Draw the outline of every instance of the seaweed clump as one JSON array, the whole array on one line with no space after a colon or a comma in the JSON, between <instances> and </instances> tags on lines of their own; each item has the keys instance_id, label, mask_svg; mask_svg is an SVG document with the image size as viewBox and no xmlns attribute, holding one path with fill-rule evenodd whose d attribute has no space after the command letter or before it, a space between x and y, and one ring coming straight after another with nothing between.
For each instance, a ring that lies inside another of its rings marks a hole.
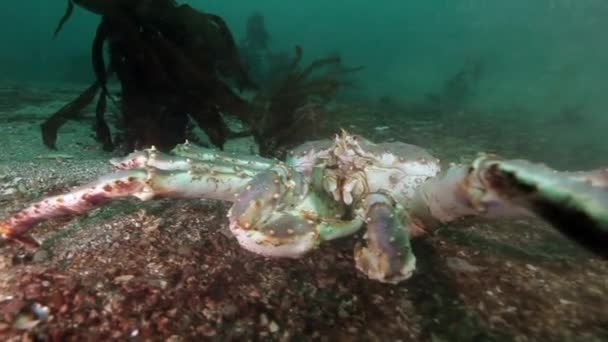
<instances>
[{"instance_id":1,"label":"seaweed clump","mask_svg":"<svg viewBox=\"0 0 608 342\"><path fill-rule=\"evenodd\" d=\"M264 16L259 12L254 12L248 18L244 36L239 45L240 54L245 68L252 78L261 88L251 102L253 112L248 122L262 155L281 157L287 149L308 140L320 138L324 134L323 129L324 110L327 104L333 100L341 88L352 85L351 81L346 79L345 75L359 71L362 67L347 68L343 66L342 59L336 54L315 60L303 66L303 49L299 46L295 46L295 54L284 51L274 51L271 46L271 37L265 25Z\"/></svg>"},{"instance_id":2,"label":"seaweed clump","mask_svg":"<svg viewBox=\"0 0 608 342\"><path fill-rule=\"evenodd\" d=\"M339 89L351 83L341 77L359 70L363 67L346 68L342 64L340 56L331 56L313 61L305 67L301 66L303 52L301 47L296 46L295 55L285 74L280 77L259 92L253 100L253 105L258 109L250 118L255 121L251 125L253 135L259 146L260 154L282 157L286 150L308 140L320 138L323 134L321 130L324 106L334 99Z\"/></svg>"},{"instance_id":3,"label":"seaweed clump","mask_svg":"<svg viewBox=\"0 0 608 342\"><path fill-rule=\"evenodd\" d=\"M97 95L95 128L97 140L103 144L104 150L113 150L117 142L122 141L125 152L154 145L161 150L168 150L187 139L194 122L207 134L212 144L222 149L227 139L252 134L263 156L281 156L285 150L305 141L319 137L322 107L333 99L340 88L350 83L342 77L361 68L343 68L340 56L331 56L313 61L305 67L301 66L302 48L296 47L293 59L284 53L274 53L269 49L270 35L265 27L263 15L256 13L248 20L246 38L238 48L228 27L220 17L194 9L187 5L177 5L173 0L117 0L113 2L93 0L69 0L67 10L56 30L57 33L68 19L76 4L102 17L92 44L91 52L96 81L77 98L49 118L42 126L43 141L48 147L55 148L57 131L66 120L77 118ZM120 108L118 127L124 132L114 139L105 118L108 100ZM232 132L224 120L230 114L249 126L249 130L242 132ZM107 85L109 78L116 76L121 87L120 94L110 94ZM236 93L246 89L258 91L250 102ZM259 82L253 82L250 75L261 70Z\"/></svg>"},{"instance_id":4,"label":"seaweed clump","mask_svg":"<svg viewBox=\"0 0 608 342\"><path fill-rule=\"evenodd\" d=\"M207 134L213 144L221 148L227 139L236 133L230 131L222 115L235 115L242 119L248 112L244 102L227 83L233 81L240 89L256 88L241 65L237 48L231 33L224 21L218 16L197 10L187 5L179 5L173 0L121 0L100 2L95 0L68 0L68 7L55 32L59 32L71 14L75 4L102 16L92 43L92 64L97 80L83 94L51 116L42 126L43 143L55 149L57 131L66 120L78 117L81 111L97 97L95 128L97 138L103 145L104 150L113 150L115 145L105 118L107 99L113 100L120 109L124 149L131 150L155 145L162 150L168 150L176 144L184 141L190 120L199 125ZM115 74L121 86L120 99L115 99L109 92L107 86L108 79ZM104 49L107 45L109 60L106 64Z\"/></svg>"}]
</instances>

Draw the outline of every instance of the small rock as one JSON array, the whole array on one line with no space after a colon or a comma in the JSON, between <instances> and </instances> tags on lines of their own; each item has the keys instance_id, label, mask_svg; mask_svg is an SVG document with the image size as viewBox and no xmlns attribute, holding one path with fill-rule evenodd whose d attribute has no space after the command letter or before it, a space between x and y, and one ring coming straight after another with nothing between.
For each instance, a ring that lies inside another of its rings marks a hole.
<instances>
[{"instance_id":1,"label":"small rock","mask_svg":"<svg viewBox=\"0 0 608 342\"><path fill-rule=\"evenodd\" d=\"M134 275L122 275L115 278L114 277L114 282L123 283L123 282L127 282L134 278Z\"/></svg>"},{"instance_id":2,"label":"small rock","mask_svg":"<svg viewBox=\"0 0 608 342\"><path fill-rule=\"evenodd\" d=\"M50 310L47 306L44 306L38 303L34 303L32 306L32 310L33 312L39 320L44 321L45 321L49 318Z\"/></svg>"},{"instance_id":3,"label":"small rock","mask_svg":"<svg viewBox=\"0 0 608 342\"><path fill-rule=\"evenodd\" d=\"M279 330L279 326L278 325L275 321L271 321L268 327L268 328L271 333L275 333Z\"/></svg>"},{"instance_id":4,"label":"small rock","mask_svg":"<svg viewBox=\"0 0 608 342\"><path fill-rule=\"evenodd\" d=\"M1 194L4 195L11 195L17 192L17 189L13 188L8 188L4 190L3 190Z\"/></svg>"},{"instance_id":5,"label":"small rock","mask_svg":"<svg viewBox=\"0 0 608 342\"><path fill-rule=\"evenodd\" d=\"M33 259L34 262L43 262L49 259L49 255L48 251L44 250L39 250L34 254Z\"/></svg>"},{"instance_id":6,"label":"small rock","mask_svg":"<svg viewBox=\"0 0 608 342\"><path fill-rule=\"evenodd\" d=\"M560 298L559 300L560 304L565 305L570 305L575 304L574 302Z\"/></svg>"},{"instance_id":7,"label":"small rock","mask_svg":"<svg viewBox=\"0 0 608 342\"><path fill-rule=\"evenodd\" d=\"M348 312L341 308L338 312L338 316L343 319L349 318L350 316Z\"/></svg>"},{"instance_id":8,"label":"small rock","mask_svg":"<svg viewBox=\"0 0 608 342\"><path fill-rule=\"evenodd\" d=\"M526 264L525 267L531 271L536 272L538 269L532 265L530 264Z\"/></svg>"},{"instance_id":9,"label":"small rock","mask_svg":"<svg viewBox=\"0 0 608 342\"><path fill-rule=\"evenodd\" d=\"M27 188L23 183L19 183L17 186L17 188L18 192L23 193L27 193Z\"/></svg>"},{"instance_id":10,"label":"small rock","mask_svg":"<svg viewBox=\"0 0 608 342\"><path fill-rule=\"evenodd\" d=\"M471 264L467 261L463 259L455 257L447 257L446 260L447 267L453 270L458 272L473 273L478 272L482 270L480 267L475 266Z\"/></svg>"},{"instance_id":11,"label":"small rock","mask_svg":"<svg viewBox=\"0 0 608 342\"><path fill-rule=\"evenodd\" d=\"M37 326L40 322L40 320L36 318L29 314L21 314L16 319L14 324L14 328L18 330L30 330Z\"/></svg>"},{"instance_id":12,"label":"small rock","mask_svg":"<svg viewBox=\"0 0 608 342\"><path fill-rule=\"evenodd\" d=\"M267 316L263 313L261 314L260 315L260 325L265 326L268 324L268 320Z\"/></svg>"}]
</instances>

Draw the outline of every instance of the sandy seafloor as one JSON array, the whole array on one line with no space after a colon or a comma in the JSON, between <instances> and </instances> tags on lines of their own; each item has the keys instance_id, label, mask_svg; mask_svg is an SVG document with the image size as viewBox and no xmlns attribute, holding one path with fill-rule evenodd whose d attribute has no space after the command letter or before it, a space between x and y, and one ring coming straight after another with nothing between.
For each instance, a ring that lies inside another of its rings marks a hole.
<instances>
[{"instance_id":1,"label":"sandy seafloor","mask_svg":"<svg viewBox=\"0 0 608 342\"><path fill-rule=\"evenodd\" d=\"M451 225L412 243L419 262L415 277L396 286L370 281L355 270L351 252L360 235L329 243L299 260L268 259L242 250L227 230L227 204L204 200L168 200L144 202L129 199L94 211L77 219L48 221L34 229L34 237L43 243L39 250L27 250L15 244L2 243L0 255L0 341L60 340L225 340L422 341L608 341L608 263L588 255L540 222L463 223ZM448 118L409 117L383 108L358 104L341 104L344 115L333 117L333 124L376 140L400 140L425 146L442 160L469 160L480 150L537 159L559 168L588 168L606 165L607 144L596 144L589 138L598 126L581 118L559 117L536 119L523 115L498 120L499 115L487 114L483 120L463 112ZM84 87L77 85L11 85L0 86L0 217L40 197L65 191L110 170L105 161L111 157L94 142L90 119L68 123L60 130L57 152L43 147L39 134L39 123ZM229 149L248 149L246 140L229 144Z\"/></svg>"}]
</instances>

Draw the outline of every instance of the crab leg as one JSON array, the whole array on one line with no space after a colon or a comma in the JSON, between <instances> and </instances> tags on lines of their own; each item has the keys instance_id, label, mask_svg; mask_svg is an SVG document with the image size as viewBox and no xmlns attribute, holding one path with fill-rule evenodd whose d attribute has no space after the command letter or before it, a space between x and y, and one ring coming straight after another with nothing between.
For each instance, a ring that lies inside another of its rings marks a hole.
<instances>
[{"instance_id":1,"label":"crab leg","mask_svg":"<svg viewBox=\"0 0 608 342\"><path fill-rule=\"evenodd\" d=\"M474 200L474 191L481 191L485 189L472 186L469 181L469 167L462 165L457 165L451 167L441 175L428 180L417 190L409 207L409 211L416 229L424 231L467 217L478 216L483 216L487 218L498 217L506 218L527 217L533 217L532 213L495 197L492 204L487 198L485 203Z\"/></svg>"},{"instance_id":2,"label":"crab leg","mask_svg":"<svg viewBox=\"0 0 608 342\"><path fill-rule=\"evenodd\" d=\"M411 250L409 235L408 218L403 209L388 196L381 193L374 193L367 196L364 211L366 230L365 238L366 242L365 246L358 245L355 250L354 257L357 269L366 274L369 278L388 283L397 283L410 277L414 271L416 259Z\"/></svg>"},{"instance_id":3,"label":"crab leg","mask_svg":"<svg viewBox=\"0 0 608 342\"><path fill-rule=\"evenodd\" d=\"M200 161L207 161L220 162L255 170L266 170L273 166L277 161L253 155L238 155L234 153L221 152L213 149L206 148L186 142L186 143L178 145L172 150L172 153L179 156Z\"/></svg>"},{"instance_id":4,"label":"crab leg","mask_svg":"<svg viewBox=\"0 0 608 342\"><path fill-rule=\"evenodd\" d=\"M41 221L57 217L76 214L81 214L117 198L133 196L143 200L166 197L193 198L205 198L229 201L233 201L235 195L250 181L257 171L248 168L217 162L194 161L181 157L174 157L154 151L154 158L144 154L150 151L138 152L137 158L145 156L144 168L128 169L104 176L93 182L62 195L50 197L33 204L5 220L0 222L0 232L4 237L19 240L27 244L34 244L33 240L25 235L30 228ZM136 165L124 163L125 167Z\"/></svg>"},{"instance_id":5,"label":"crab leg","mask_svg":"<svg viewBox=\"0 0 608 342\"><path fill-rule=\"evenodd\" d=\"M585 247L608 258L608 187L606 187L605 171L579 172L558 172L545 166L522 160L502 160L484 155L475 160L471 166L453 166L441 177L427 181L417 192L412 205L409 209L417 228L427 229L468 216L515 218L537 216L547 221L564 234L580 243Z\"/></svg>"},{"instance_id":6,"label":"crab leg","mask_svg":"<svg viewBox=\"0 0 608 342\"><path fill-rule=\"evenodd\" d=\"M262 171L268 169L277 163L278 161L255 156L245 156L228 153L202 147L187 142L177 146L172 150L172 154L168 154L157 151L154 147L140 151L136 151L122 158L114 158L109 161L116 169L129 169L147 167L152 167L164 170L189 170L193 160L197 162L206 162L218 165L222 164L234 168L238 171L240 169L252 171Z\"/></svg>"}]
</instances>

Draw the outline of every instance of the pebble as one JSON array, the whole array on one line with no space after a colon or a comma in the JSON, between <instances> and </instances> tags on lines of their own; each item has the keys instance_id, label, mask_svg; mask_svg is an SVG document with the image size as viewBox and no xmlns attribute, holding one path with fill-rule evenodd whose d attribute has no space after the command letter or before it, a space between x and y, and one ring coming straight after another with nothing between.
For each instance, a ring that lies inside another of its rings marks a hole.
<instances>
[{"instance_id":1,"label":"pebble","mask_svg":"<svg viewBox=\"0 0 608 342\"><path fill-rule=\"evenodd\" d=\"M27 189L28 190L25 184L21 183L20 182L17 186L17 188L18 192L25 193L27 193Z\"/></svg>"},{"instance_id":2,"label":"pebble","mask_svg":"<svg viewBox=\"0 0 608 342\"><path fill-rule=\"evenodd\" d=\"M481 271L481 268L473 265L471 264L467 261L463 259L455 257L447 257L446 260L447 267L453 270L458 272L473 273Z\"/></svg>"},{"instance_id":3,"label":"pebble","mask_svg":"<svg viewBox=\"0 0 608 342\"><path fill-rule=\"evenodd\" d=\"M526 264L525 267L531 271L536 272L538 269L532 265L530 264Z\"/></svg>"},{"instance_id":4,"label":"pebble","mask_svg":"<svg viewBox=\"0 0 608 342\"><path fill-rule=\"evenodd\" d=\"M119 283L123 282L127 282L134 278L134 275L122 275L115 278L114 277L114 282L118 282Z\"/></svg>"},{"instance_id":5,"label":"pebble","mask_svg":"<svg viewBox=\"0 0 608 342\"><path fill-rule=\"evenodd\" d=\"M260 325L265 326L268 324L268 320L267 316L263 313L261 314L260 315Z\"/></svg>"},{"instance_id":6,"label":"pebble","mask_svg":"<svg viewBox=\"0 0 608 342\"><path fill-rule=\"evenodd\" d=\"M1 194L4 195L11 195L17 192L17 189L15 188L10 188L3 190Z\"/></svg>"},{"instance_id":7,"label":"pebble","mask_svg":"<svg viewBox=\"0 0 608 342\"><path fill-rule=\"evenodd\" d=\"M18 330L30 330L37 326L40 322L40 320L36 319L30 315L25 314L21 314L16 319L14 324L14 328Z\"/></svg>"},{"instance_id":8,"label":"pebble","mask_svg":"<svg viewBox=\"0 0 608 342\"><path fill-rule=\"evenodd\" d=\"M343 309L341 309L343 308L339 309L338 314L339 318L345 319L350 317L349 313Z\"/></svg>"},{"instance_id":9,"label":"pebble","mask_svg":"<svg viewBox=\"0 0 608 342\"><path fill-rule=\"evenodd\" d=\"M270 332L272 333L276 333L279 329L279 328L278 324L274 321L271 321L268 327Z\"/></svg>"},{"instance_id":10,"label":"pebble","mask_svg":"<svg viewBox=\"0 0 608 342\"><path fill-rule=\"evenodd\" d=\"M560 304L565 305L570 305L575 304L574 302L560 298L559 300Z\"/></svg>"},{"instance_id":11,"label":"pebble","mask_svg":"<svg viewBox=\"0 0 608 342\"><path fill-rule=\"evenodd\" d=\"M34 254L33 259L34 262L43 262L49 259L49 255L48 251L44 250L39 250Z\"/></svg>"}]
</instances>

